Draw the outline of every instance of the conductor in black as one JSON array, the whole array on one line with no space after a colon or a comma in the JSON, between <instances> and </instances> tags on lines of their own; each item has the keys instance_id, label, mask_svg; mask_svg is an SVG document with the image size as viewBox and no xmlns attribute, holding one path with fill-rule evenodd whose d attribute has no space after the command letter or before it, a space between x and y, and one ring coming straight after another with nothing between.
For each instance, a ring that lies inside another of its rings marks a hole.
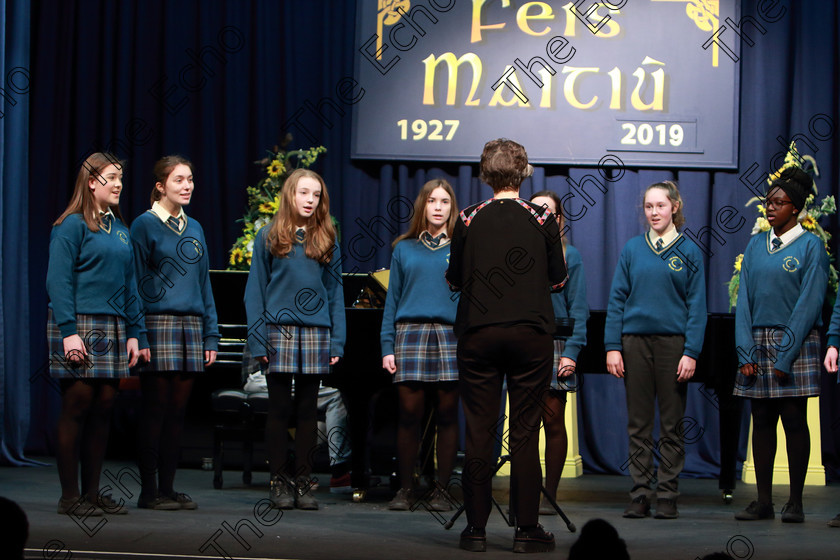
<instances>
[{"instance_id":1,"label":"conductor in black","mask_svg":"<svg viewBox=\"0 0 840 560\"><path fill-rule=\"evenodd\" d=\"M520 183L534 172L523 146L511 140L500 139L486 143L480 161L480 179L493 188L493 198L467 208L461 212L453 233L446 278L452 290L461 292L454 328L458 341L459 386L466 420L466 454L462 480L468 524L460 539L460 547L472 551L486 551L485 528L491 508L491 482L494 445L498 427L502 383L506 375L510 401L508 452L511 456L511 511L516 521L514 552L541 552L554 550L554 537L537 523L541 482L538 442L542 396L547 393L552 375L554 316L550 293L561 289L568 278L557 219L549 210L519 198Z\"/></svg>"}]
</instances>

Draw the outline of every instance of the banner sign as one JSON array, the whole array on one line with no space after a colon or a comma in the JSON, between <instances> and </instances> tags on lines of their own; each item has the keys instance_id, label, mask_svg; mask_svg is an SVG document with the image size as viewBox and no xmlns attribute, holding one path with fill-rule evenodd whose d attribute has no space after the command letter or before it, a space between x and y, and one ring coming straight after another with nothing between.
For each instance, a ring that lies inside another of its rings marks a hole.
<instances>
[{"instance_id":1,"label":"banner sign","mask_svg":"<svg viewBox=\"0 0 840 560\"><path fill-rule=\"evenodd\" d=\"M632 166L682 168L737 168L737 155L740 42L751 28L739 19L740 5L736 0L616 0L608 3L589 0L533 1L493 0L358 0L355 81L365 94L353 107L352 154L354 158L476 162L486 141L503 136L523 143L532 162L541 164L594 165L610 160Z\"/></svg>"}]
</instances>

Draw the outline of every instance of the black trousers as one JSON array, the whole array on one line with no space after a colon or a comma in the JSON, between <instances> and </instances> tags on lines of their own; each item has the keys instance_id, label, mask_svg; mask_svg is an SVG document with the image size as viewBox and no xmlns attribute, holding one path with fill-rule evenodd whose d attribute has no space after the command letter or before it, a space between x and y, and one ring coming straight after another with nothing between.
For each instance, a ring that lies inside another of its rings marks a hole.
<instances>
[{"instance_id":1,"label":"black trousers","mask_svg":"<svg viewBox=\"0 0 840 560\"><path fill-rule=\"evenodd\" d=\"M485 527L490 513L495 441L498 437L497 428L506 419L499 415L502 383L506 375L510 402L509 431L507 441L503 443L503 452L511 455L511 510L519 527L537 524L541 482L541 472L539 460L539 440L540 418L545 406L543 402L548 393L553 367L553 353L552 336L529 326L489 326L469 331L459 337L457 352L459 371L459 384L466 423L466 444L463 480L465 507L469 524L481 528Z\"/></svg>"}]
</instances>

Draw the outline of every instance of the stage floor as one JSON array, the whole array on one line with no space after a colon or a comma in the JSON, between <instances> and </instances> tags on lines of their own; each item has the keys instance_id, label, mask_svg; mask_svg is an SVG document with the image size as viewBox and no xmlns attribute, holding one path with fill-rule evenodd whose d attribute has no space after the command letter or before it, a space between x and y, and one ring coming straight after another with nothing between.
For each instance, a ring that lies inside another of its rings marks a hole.
<instances>
[{"instance_id":1,"label":"stage floor","mask_svg":"<svg viewBox=\"0 0 840 560\"><path fill-rule=\"evenodd\" d=\"M391 494L385 487L372 490L364 503L354 503L350 495L329 494L327 475L321 476L322 487L316 494L322 508L318 511L288 510L275 520L276 510L263 512L259 501L267 498L268 474L256 471L252 486L243 486L240 472L225 472L225 489L212 489L212 471L179 470L176 488L191 495L200 507L195 511L157 512L135 508L138 485L130 475L137 469L133 464L108 462L105 469L115 478L125 468L119 480L123 488L111 481L115 500L131 492L129 515L79 520L55 512L60 489L55 468L0 468L0 494L18 502L26 512L31 526L26 558L66 559L104 559L223 558L324 559L467 558L471 554L458 549L458 536L467 521L463 515L448 532L442 525L448 518L420 508L412 512L393 512L386 510ZM579 531L588 519L603 518L613 524L627 543L632 559L695 559L711 552L728 550L735 559L835 559L840 557L840 528L828 528L826 522L840 512L840 487L805 487L806 523L799 525L782 524L779 515L773 521L737 522L732 515L754 498L755 486L739 484L733 505L723 505L715 480L681 480L680 518L676 520L624 519L620 516L627 502L628 477L589 475L576 479L565 479L560 483L561 506ZM488 526L488 551L481 558L510 558L514 532L495 511ZM557 550L545 557L565 558L577 535L569 532L559 516L541 517L541 523L557 537ZM786 499L785 487L777 486L774 494L777 512ZM231 532L239 528L238 540ZM110 484L105 475L101 485Z\"/></svg>"}]
</instances>

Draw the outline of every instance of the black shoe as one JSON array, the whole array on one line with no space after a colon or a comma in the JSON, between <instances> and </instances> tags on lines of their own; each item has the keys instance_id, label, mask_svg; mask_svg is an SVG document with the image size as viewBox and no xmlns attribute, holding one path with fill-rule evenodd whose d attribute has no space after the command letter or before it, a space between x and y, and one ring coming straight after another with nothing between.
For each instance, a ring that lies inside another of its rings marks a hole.
<instances>
[{"instance_id":1,"label":"black shoe","mask_svg":"<svg viewBox=\"0 0 840 560\"><path fill-rule=\"evenodd\" d=\"M655 517L657 519L675 519L679 517L679 514L677 508L677 503L675 499L662 498L657 500L657 505Z\"/></svg>"},{"instance_id":2,"label":"black shoe","mask_svg":"<svg viewBox=\"0 0 840 560\"><path fill-rule=\"evenodd\" d=\"M301 475L295 481L295 505L298 509L307 510L318 510L319 506L317 501L314 496L313 483L308 477Z\"/></svg>"},{"instance_id":3,"label":"black shoe","mask_svg":"<svg viewBox=\"0 0 840 560\"><path fill-rule=\"evenodd\" d=\"M101 495L97 497L97 506L107 514L118 515L128 514L128 510L124 505L112 499L111 495Z\"/></svg>"},{"instance_id":4,"label":"black shoe","mask_svg":"<svg viewBox=\"0 0 840 560\"><path fill-rule=\"evenodd\" d=\"M755 520L774 519L775 515L772 504L761 504L756 501L752 501L748 507L734 515L736 520Z\"/></svg>"},{"instance_id":5,"label":"black shoe","mask_svg":"<svg viewBox=\"0 0 840 560\"><path fill-rule=\"evenodd\" d=\"M188 494L177 492L175 492L169 497L179 504L181 509L186 510L194 510L198 508L197 503L192 500Z\"/></svg>"},{"instance_id":6,"label":"black shoe","mask_svg":"<svg viewBox=\"0 0 840 560\"><path fill-rule=\"evenodd\" d=\"M467 526L460 535L459 547L462 549L473 552L486 552L486 532L484 528L479 528L468 525Z\"/></svg>"},{"instance_id":7,"label":"black shoe","mask_svg":"<svg viewBox=\"0 0 840 560\"><path fill-rule=\"evenodd\" d=\"M413 503L413 494L410 488L400 488L397 492L393 499L388 503L388 509L394 511L408 511Z\"/></svg>"},{"instance_id":8,"label":"black shoe","mask_svg":"<svg viewBox=\"0 0 840 560\"><path fill-rule=\"evenodd\" d=\"M90 501L86 495L67 499L60 498L57 509L57 514L71 514L80 517L102 516L104 513L102 509Z\"/></svg>"},{"instance_id":9,"label":"black shoe","mask_svg":"<svg viewBox=\"0 0 840 560\"><path fill-rule=\"evenodd\" d=\"M788 502L782 509L782 514L781 519L783 523L804 523L804 514L801 503L794 503Z\"/></svg>"},{"instance_id":10,"label":"black shoe","mask_svg":"<svg viewBox=\"0 0 840 560\"><path fill-rule=\"evenodd\" d=\"M624 512L622 517L629 518L642 518L650 516L650 504L648 498L644 495L640 495L633 499Z\"/></svg>"},{"instance_id":11,"label":"black shoe","mask_svg":"<svg viewBox=\"0 0 840 560\"><path fill-rule=\"evenodd\" d=\"M554 550L555 546L554 535L550 532L546 532L539 523L536 526L528 528L517 528L514 541L513 552L522 553L526 553L549 552Z\"/></svg>"},{"instance_id":12,"label":"black shoe","mask_svg":"<svg viewBox=\"0 0 840 560\"><path fill-rule=\"evenodd\" d=\"M289 510L294 508L295 504L295 499L294 490L289 480L282 476L275 475L270 482L269 498L272 504L275 508Z\"/></svg>"},{"instance_id":13,"label":"black shoe","mask_svg":"<svg viewBox=\"0 0 840 560\"><path fill-rule=\"evenodd\" d=\"M172 511L181 509L181 505L176 501L170 497L161 495L156 496L153 500L148 500L141 495L138 499L137 507L141 509L149 509L161 511Z\"/></svg>"},{"instance_id":14,"label":"black shoe","mask_svg":"<svg viewBox=\"0 0 840 560\"><path fill-rule=\"evenodd\" d=\"M836 516L826 524L830 527L840 527L840 513Z\"/></svg>"}]
</instances>

